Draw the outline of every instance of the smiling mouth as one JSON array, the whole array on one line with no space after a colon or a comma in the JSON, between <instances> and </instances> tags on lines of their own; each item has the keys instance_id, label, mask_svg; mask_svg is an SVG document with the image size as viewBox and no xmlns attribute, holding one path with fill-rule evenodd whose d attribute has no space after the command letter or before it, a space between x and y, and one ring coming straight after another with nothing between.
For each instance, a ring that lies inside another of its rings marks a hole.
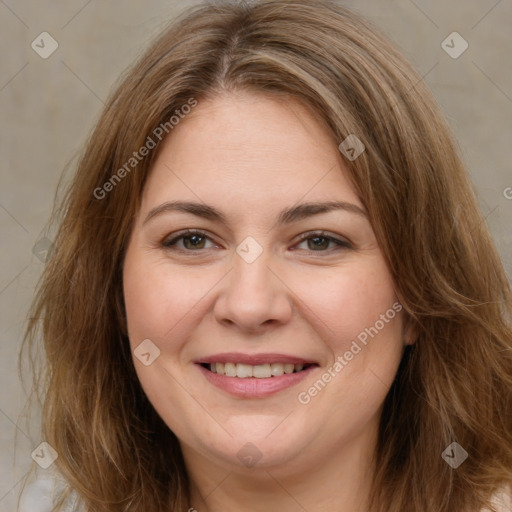
<instances>
[{"instance_id":1,"label":"smiling mouth","mask_svg":"<svg viewBox=\"0 0 512 512\"><path fill-rule=\"evenodd\" d=\"M201 363L201 366L212 373L216 373L220 376L233 377L237 377L243 379L251 378L262 379L297 373L304 371L313 366L319 366L315 363L307 364L279 363L262 364L256 365L251 365L240 363L227 363Z\"/></svg>"}]
</instances>

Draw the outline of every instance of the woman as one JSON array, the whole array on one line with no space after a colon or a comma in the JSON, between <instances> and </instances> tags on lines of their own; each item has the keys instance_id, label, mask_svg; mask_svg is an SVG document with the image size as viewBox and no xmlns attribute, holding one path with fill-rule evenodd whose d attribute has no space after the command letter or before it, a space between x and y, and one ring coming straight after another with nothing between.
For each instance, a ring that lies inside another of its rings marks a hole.
<instances>
[{"instance_id":1,"label":"woman","mask_svg":"<svg viewBox=\"0 0 512 512\"><path fill-rule=\"evenodd\" d=\"M453 138L428 89L401 54L365 20L329 1L270 0L248 6L219 3L199 6L166 30L132 69L109 102L86 149L65 203L54 255L47 266L26 336L31 341L41 318L47 361L48 387L44 405L43 438L59 454L54 464L86 511L212 511L227 510L390 511L397 512L509 510L508 488L512 480L512 364L509 285L473 194Z\"/></svg>"}]
</instances>

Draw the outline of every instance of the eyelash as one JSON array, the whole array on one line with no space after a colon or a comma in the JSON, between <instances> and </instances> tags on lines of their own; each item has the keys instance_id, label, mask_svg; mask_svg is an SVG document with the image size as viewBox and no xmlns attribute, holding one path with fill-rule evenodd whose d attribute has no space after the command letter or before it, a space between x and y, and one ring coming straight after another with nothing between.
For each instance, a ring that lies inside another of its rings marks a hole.
<instances>
[{"instance_id":1,"label":"eyelash","mask_svg":"<svg viewBox=\"0 0 512 512\"><path fill-rule=\"evenodd\" d=\"M214 242L205 232L198 230L187 230L180 233L170 240L165 239L162 243L162 245L165 249L182 252L183 253L199 253L209 249L203 249L193 250L177 248L176 244L179 240L191 237L196 235ZM352 249L351 243L331 236L322 231L312 232L305 233L299 236L299 244L307 240L317 238L322 238L331 242L338 246L338 250ZM305 249L311 253L331 253L333 250L320 250L318 251Z\"/></svg>"}]
</instances>

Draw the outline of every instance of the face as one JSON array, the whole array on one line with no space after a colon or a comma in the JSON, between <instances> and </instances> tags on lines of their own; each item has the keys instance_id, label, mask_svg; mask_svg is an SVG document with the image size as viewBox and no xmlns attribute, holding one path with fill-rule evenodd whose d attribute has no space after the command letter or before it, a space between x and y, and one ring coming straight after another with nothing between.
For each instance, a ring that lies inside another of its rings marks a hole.
<instances>
[{"instance_id":1,"label":"face","mask_svg":"<svg viewBox=\"0 0 512 512\"><path fill-rule=\"evenodd\" d=\"M350 184L341 154L328 132L299 102L246 93L232 93L202 102L164 140L145 187L124 263L124 290L129 337L139 380L152 405L178 438L187 460L215 461L224 467L243 469L251 457L263 468L310 467L356 443L370 446L375 437L382 404L395 375L407 337L395 287L361 201Z\"/></svg>"}]
</instances>

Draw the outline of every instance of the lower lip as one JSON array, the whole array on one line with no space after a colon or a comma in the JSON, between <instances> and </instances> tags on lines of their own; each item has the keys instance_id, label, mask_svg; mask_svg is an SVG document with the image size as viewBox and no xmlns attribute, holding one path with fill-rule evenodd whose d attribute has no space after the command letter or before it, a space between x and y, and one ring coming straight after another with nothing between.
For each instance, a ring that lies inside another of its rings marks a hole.
<instances>
[{"instance_id":1,"label":"lower lip","mask_svg":"<svg viewBox=\"0 0 512 512\"><path fill-rule=\"evenodd\" d=\"M300 372L267 378L247 378L229 377L212 372L200 365L197 365L204 376L215 386L233 395L244 398L263 398L290 387L300 382L314 370L317 366L311 366Z\"/></svg>"}]
</instances>

